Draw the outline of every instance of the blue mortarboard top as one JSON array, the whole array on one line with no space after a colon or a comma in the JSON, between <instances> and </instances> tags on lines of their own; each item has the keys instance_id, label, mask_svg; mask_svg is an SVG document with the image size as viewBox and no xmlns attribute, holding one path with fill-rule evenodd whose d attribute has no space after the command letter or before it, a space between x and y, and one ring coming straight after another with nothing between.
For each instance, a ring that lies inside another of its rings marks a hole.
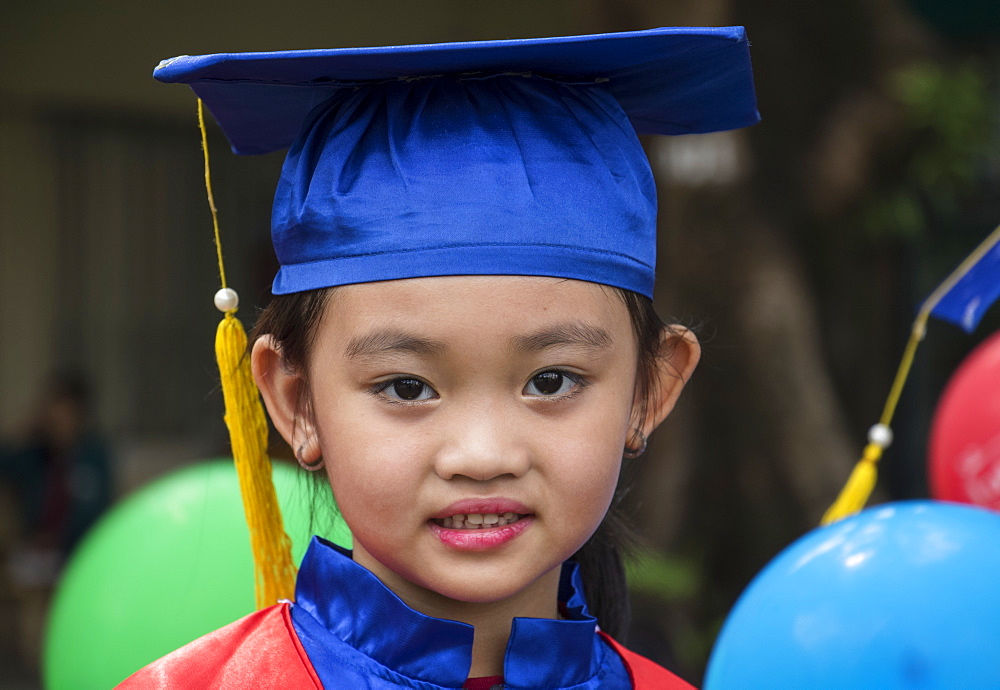
<instances>
[{"instance_id":1,"label":"blue mortarboard top","mask_svg":"<svg viewBox=\"0 0 1000 690\"><path fill-rule=\"evenodd\" d=\"M960 326L968 333L974 331L990 306L1000 297L1000 228L997 228L977 250L956 270L960 275L932 309L931 314Z\"/></svg>"},{"instance_id":2,"label":"blue mortarboard top","mask_svg":"<svg viewBox=\"0 0 1000 690\"><path fill-rule=\"evenodd\" d=\"M275 199L271 231L281 268L272 287L276 295L351 283L440 275L538 275L572 278L620 287L651 296L655 266L656 193L649 167L635 133L683 134L732 129L756 123L757 114L747 40L742 27L676 28L586 36L383 47L184 56L162 62L153 73L159 81L188 83L215 116L237 154L256 154L289 147Z\"/></svg>"}]
</instances>

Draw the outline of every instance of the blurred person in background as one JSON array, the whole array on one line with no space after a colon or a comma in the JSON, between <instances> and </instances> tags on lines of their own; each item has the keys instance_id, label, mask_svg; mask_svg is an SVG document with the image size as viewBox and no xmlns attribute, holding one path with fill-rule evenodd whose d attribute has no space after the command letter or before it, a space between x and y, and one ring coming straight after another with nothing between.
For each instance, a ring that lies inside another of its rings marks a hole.
<instances>
[{"instance_id":1,"label":"blurred person in background","mask_svg":"<svg viewBox=\"0 0 1000 690\"><path fill-rule=\"evenodd\" d=\"M90 388L85 377L78 372L62 372L52 376L17 438L5 439L0 449L0 480L5 485L3 494L12 504L3 512L14 515L14 528L5 530L8 543L3 545L4 574L18 609L21 655L26 665L33 665L37 660L43 622L48 602L61 570L72 550L111 502L113 490L110 456L106 442L91 426L90 412L91 404Z\"/></svg>"}]
</instances>

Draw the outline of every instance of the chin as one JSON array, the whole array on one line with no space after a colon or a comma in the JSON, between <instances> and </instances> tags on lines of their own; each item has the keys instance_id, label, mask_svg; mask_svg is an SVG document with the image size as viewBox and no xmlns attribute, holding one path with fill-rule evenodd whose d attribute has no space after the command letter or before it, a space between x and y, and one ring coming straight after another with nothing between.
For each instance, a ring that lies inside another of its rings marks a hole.
<instances>
[{"instance_id":1,"label":"chin","mask_svg":"<svg viewBox=\"0 0 1000 690\"><path fill-rule=\"evenodd\" d=\"M498 582L498 578L494 578L489 574L485 574L478 582L463 581L459 582L442 581L421 583L420 586L440 596L454 601L472 604L491 604L504 601L513 597L525 589L528 584L520 582Z\"/></svg>"}]
</instances>

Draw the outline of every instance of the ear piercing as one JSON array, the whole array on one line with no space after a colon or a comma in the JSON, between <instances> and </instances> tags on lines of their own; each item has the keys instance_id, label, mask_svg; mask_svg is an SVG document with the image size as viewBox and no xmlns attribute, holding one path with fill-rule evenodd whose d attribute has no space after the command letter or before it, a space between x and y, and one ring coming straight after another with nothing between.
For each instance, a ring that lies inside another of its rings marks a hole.
<instances>
[{"instance_id":1,"label":"ear piercing","mask_svg":"<svg viewBox=\"0 0 1000 690\"><path fill-rule=\"evenodd\" d=\"M303 459L306 444L302 443L295 452L295 457L299 465L304 469L311 472L316 471L322 468L324 464L324 460L322 456L311 462L308 462Z\"/></svg>"},{"instance_id":2,"label":"ear piercing","mask_svg":"<svg viewBox=\"0 0 1000 690\"><path fill-rule=\"evenodd\" d=\"M636 427L631 435L629 440L624 447L623 456L626 459L634 459L639 457L646 451L647 445L647 437ZM637 439L638 443L633 444Z\"/></svg>"}]
</instances>

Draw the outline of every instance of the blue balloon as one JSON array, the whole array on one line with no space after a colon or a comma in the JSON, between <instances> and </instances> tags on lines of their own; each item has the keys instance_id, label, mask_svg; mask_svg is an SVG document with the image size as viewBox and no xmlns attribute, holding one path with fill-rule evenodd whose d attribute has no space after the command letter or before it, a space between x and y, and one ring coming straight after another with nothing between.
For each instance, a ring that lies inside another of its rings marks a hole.
<instances>
[{"instance_id":1,"label":"blue balloon","mask_svg":"<svg viewBox=\"0 0 1000 690\"><path fill-rule=\"evenodd\" d=\"M1000 688L1000 514L976 507L930 501L913 501L877 506L830 526L810 532L779 554L752 582L729 615L712 652L704 690L743 688L897 688L950 689Z\"/></svg>"}]
</instances>

